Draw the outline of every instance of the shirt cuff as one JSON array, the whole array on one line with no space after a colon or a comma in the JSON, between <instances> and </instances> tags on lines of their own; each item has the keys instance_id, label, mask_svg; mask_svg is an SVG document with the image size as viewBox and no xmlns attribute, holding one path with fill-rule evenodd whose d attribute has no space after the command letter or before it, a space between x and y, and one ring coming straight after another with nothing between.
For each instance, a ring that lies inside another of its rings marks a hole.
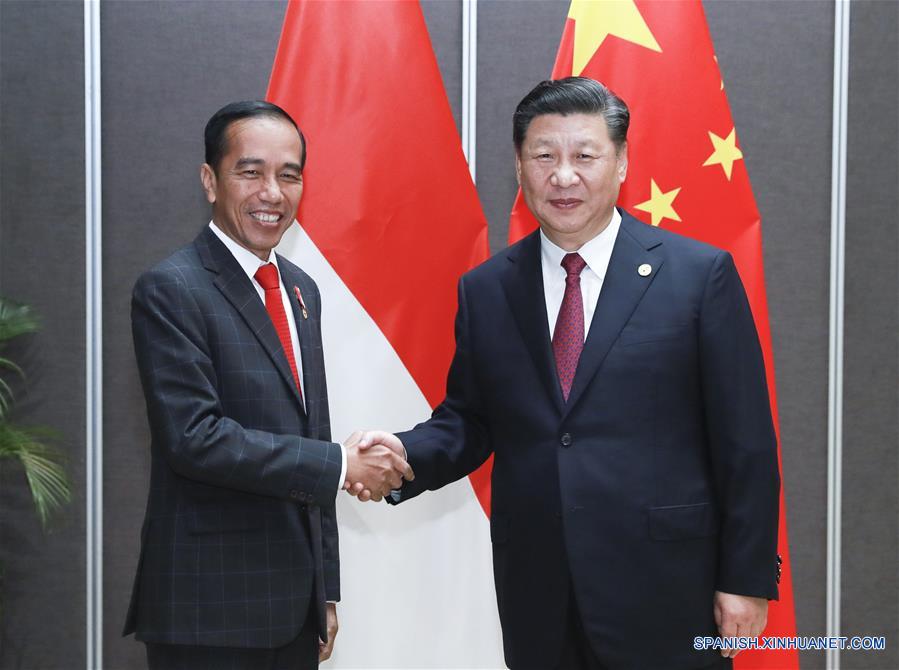
<instances>
[{"instance_id":1,"label":"shirt cuff","mask_svg":"<svg viewBox=\"0 0 899 670\"><path fill-rule=\"evenodd\" d=\"M346 480L347 466L347 456L346 449L342 443L339 443L341 454L342 462L340 476L337 485L337 494L341 491Z\"/></svg>"}]
</instances>

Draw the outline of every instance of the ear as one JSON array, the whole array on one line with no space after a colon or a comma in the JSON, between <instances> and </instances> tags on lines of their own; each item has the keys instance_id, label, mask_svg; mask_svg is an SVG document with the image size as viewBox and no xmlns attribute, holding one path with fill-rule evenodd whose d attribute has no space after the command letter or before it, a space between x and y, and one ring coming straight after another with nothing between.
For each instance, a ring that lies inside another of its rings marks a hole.
<instances>
[{"instance_id":1,"label":"ear","mask_svg":"<svg viewBox=\"0 0 899 670\"><path fill-rule=\"evenodd\" d=\"M619 183L623 183L626 179L628 166L628 147L626 141L620 149L617 155L617 168Z\"/></svg>"},{"instance_id":2,"label":"ear","mask_svg":"<svg viewBox=\"0 0 899 670\"><path fill-rule=\"evenodd\" d=\"M216 199L216 195L215 194L217 181L215 172L209 164L205 163L200 166L200 177L207 201L211 204L215 203Z\"/></svg>"},{"instance_id":3,"label":"ear","mask_svg":"<svg viewBox=\"0 0 899 670\"><path fill-rule=\"evenodd\" d=\"M520 153L516 152L515 161L515 165L516 177L519 188L521 185L521 162Z\"/></svg>"}]
</instances>

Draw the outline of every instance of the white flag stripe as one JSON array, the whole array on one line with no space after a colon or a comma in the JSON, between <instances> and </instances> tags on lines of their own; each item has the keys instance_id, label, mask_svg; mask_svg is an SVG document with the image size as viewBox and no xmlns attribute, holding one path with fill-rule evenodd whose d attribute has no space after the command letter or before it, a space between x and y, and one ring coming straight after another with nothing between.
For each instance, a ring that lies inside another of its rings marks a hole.
<instances>
[{"instance_id":1,"label":"white flag stripe","mask_svg":"<svg viewBox=\"0 0 899 670\"><path fill-rule=\"evenodd\" d=\"M340 526L342 601L338 606L340 630L333 657L323 668L504 668L500 628L496 608L488 521L467 478L400 506L390 508L384 503L360 503L344 493L338 495L338 518ZM340 441L359 428L407 429L429 416L430 406L391 345L301 227L296 224L285 234L277 251L311 274L321 290L323 306L322 324L333 436Z\"/></svg>"}]
</instances>

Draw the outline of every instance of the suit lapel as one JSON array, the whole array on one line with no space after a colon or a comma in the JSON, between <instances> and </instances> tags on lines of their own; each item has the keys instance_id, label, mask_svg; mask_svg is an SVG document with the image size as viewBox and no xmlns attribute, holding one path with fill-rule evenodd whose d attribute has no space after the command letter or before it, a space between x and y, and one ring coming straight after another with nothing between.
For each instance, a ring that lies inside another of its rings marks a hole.
<instances>
[{"instance_id":1,"label":"suit lapel","mask_svg":"<svg viewBox=\"0 0 899 670\"><path fill-rule=\"evenodd\" d=\"M651 250L661 243L656 239L648 239L642 232L645 225L622 211L622 221L582 354L579 361L569 398L564 411L565 417L571 411L598 370L613 344L662 266L663 257ZM651 273L646 276L639 275L638 268L647 263L651 268Z\"/></svg>"},{"instance_id":2,"label":"suit lapel","mask_svg":"<svg viewBox=\"0 0 899 670\"><path fill-rule=\"evenodd\" d=\"M205 267L217 274L213 283L244 320L291 389L296 400L302 409L302 402L280 340L267 311L254 286L235 258L208 227L195 239L195 245Z\"/></svg>"},{"instance_id":3,"label":"suit lapel","mask_svg":"<svg viewBox=\"0 0 899 670\"><path fill-rule=\"evenodd\" d=\"M289 296L297 329L302 367L303 383L305 391L305 408L308 416L310 429L318 425L318 403L314 401L317 390L315 380L320 377L320 357L321 343L318 338L316 311L310 301L315 294L311 281L299 273L292 272L279 260L282 279ZM296 296L299 289L300 297ZM319 355L315 355L318 349Z\"/></svg>"},{"instance_id":4,"label":"suit lapel","mask_svg":"<svg viewBox=\"0 0 899 670\"><path fill-rule=\"evenodd\" d=\"M539 231L535 231L519 244L517 252L509 256L510 265L501 280L508 302L524 343L533 360L539 376L547 392L560 413L563 407L563 400L553 357L546 310L540 254L540 240Z\"/></svg>"}]
</instances>

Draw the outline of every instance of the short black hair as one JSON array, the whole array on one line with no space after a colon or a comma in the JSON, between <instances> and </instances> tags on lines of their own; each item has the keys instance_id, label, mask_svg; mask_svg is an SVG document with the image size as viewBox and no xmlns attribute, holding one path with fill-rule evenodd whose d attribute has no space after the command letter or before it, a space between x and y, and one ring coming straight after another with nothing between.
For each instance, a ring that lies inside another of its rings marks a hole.
<instances>
[{"instance_id":1,"label":"short black hair","mask_svg":"<svg viewBox=\"0 0 899 670\"><path fill-rule=\"evenodd\" d=\"M602 83L586 77L568 77L563 79L542 81L524 97L518 105L513 116L513 139L516 151L520 152L528 128L535 117L550 114L558 114L564 116L575 114L601 114L605 120L610 138L619 151L626 142L629 123L629 111L626 103Z\"/></svg>"},{"instance_id":2,"label":"short black hair","mask_svg":"<svg viewBox=\"0 0 899 670\"><path fill-rule=\"evenodd\" d=\"M227 144L226 133L230 125L243 119L263 117L278 118L288 121L297 131L301 140L302 150L300 161L301 171L306 163L306 140L300 128L289 114L279 106L263 100L251 100L230 103L218 110L207 122L204 133L205 149L205 161L216 172L222 158L227 151Z\"/></svg>"}]
</instances>

